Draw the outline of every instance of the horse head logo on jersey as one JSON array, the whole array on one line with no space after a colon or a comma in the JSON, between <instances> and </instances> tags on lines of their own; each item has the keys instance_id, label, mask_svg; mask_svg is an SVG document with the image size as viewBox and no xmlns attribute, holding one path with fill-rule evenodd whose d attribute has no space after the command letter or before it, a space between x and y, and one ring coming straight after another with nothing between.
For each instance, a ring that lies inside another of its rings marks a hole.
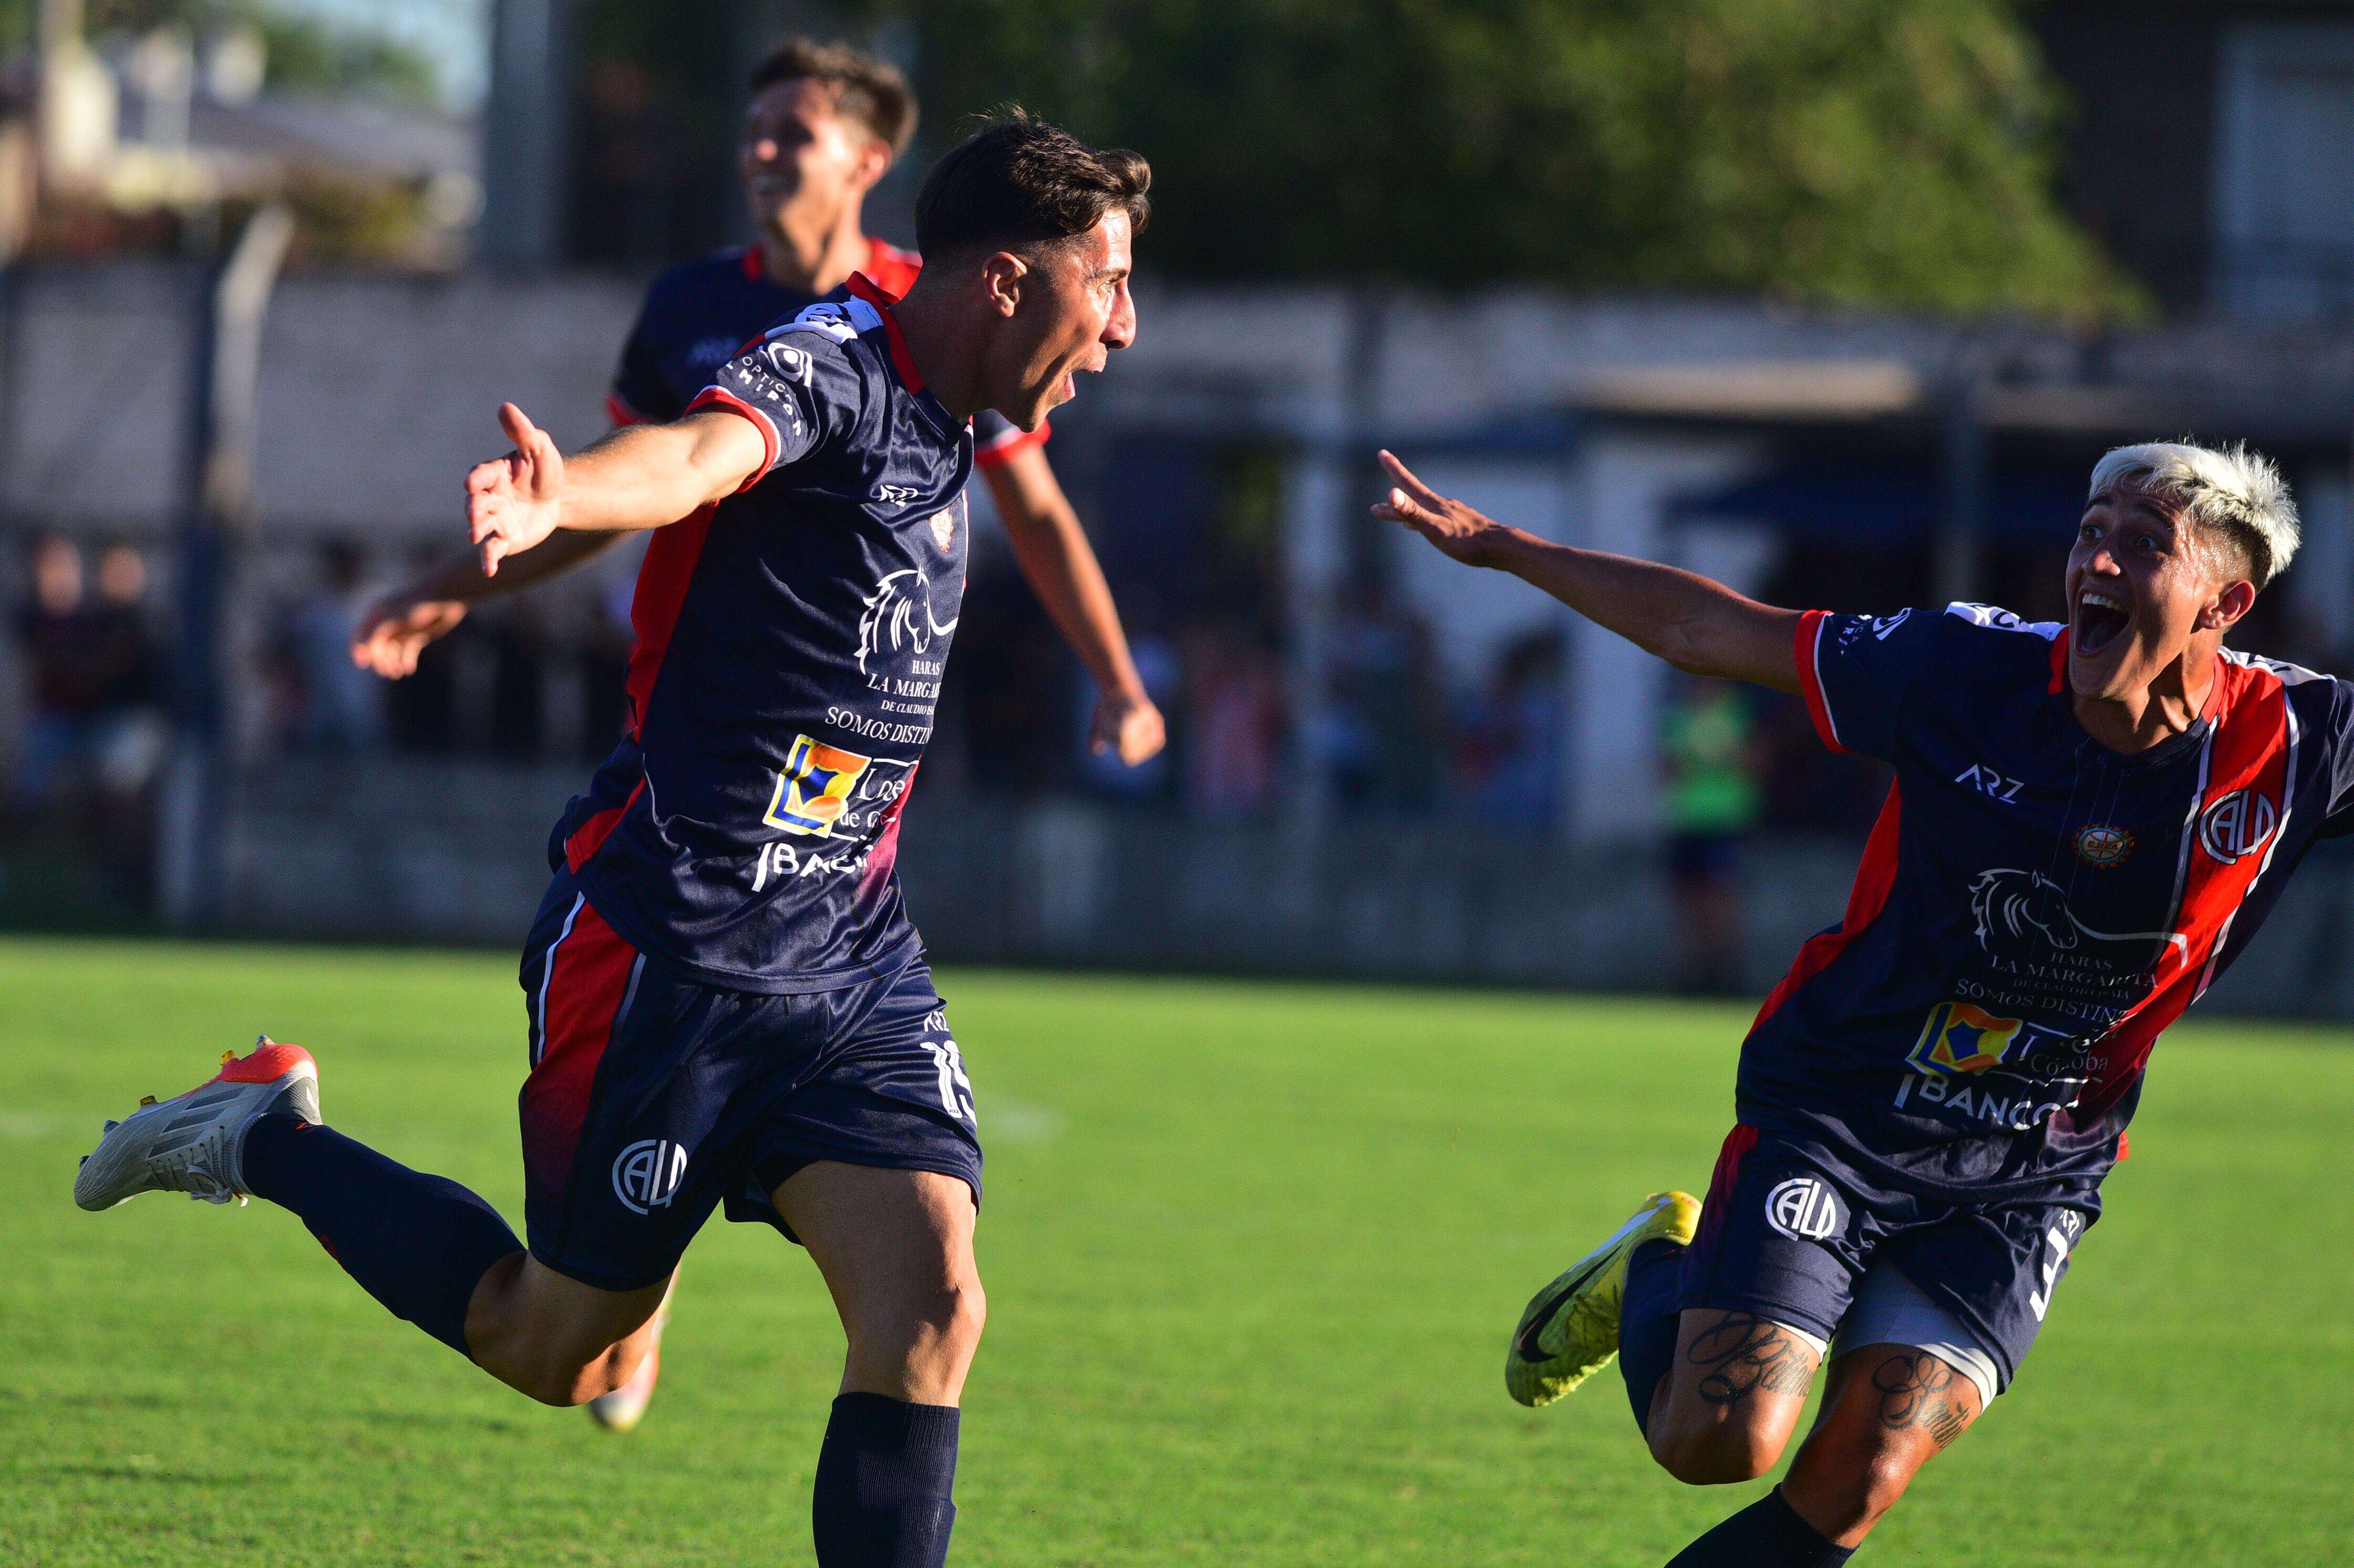
<instances>
[{"instance_id":1,"label":"horse head logo on jersey","mask_svg":"<svg viewBox=\"0 0 2354 1568\"><path fill-rule=\"evenodd\" d=\"M1998 867L1981 872L1970 888L1977 934L1985 951L1995 957L2028 957L2043 948L2071 952L2089 941L2128 944L2161 943L2187 948L2187 937L2174 932L2110 933L2094 928L2073 915L2063 888L2040 873Z\"/></svg>"},{"instance_id":2,"label":"horse head logo on jersey","mask_svg":"<svg viewBox=\"0 0 2354 1568\"><path fill-rule=\"evenodd\" d=\"M956 630L960 616L942 623L933 614L930 580L920 569L906 568L881 577L874 593L866 598L860 623L859 668L863 673L875 673L869 667L869 657L886 648L895 654L905 647L919 654L928 652L933 639L949 639Z\"/></svg>"}]
</instances>

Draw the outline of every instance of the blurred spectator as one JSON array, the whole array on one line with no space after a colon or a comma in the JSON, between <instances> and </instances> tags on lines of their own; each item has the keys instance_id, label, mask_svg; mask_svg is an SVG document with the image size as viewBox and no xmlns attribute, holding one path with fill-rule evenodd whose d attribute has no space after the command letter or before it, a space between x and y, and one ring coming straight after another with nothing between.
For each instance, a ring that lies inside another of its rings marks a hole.
<instances>
[{"instance_id":1,"label":"blurred spectator","mask_svg":"<svg viewBox=\"0 0 2354 1568\"><path fill-rule=\"evenodd\" d=\"M1230 628L1203 632L1197 643L1188 683L1182 739L1185 774L1184 801L1202 819L1216 821L1264 811L1275 804L1278 792L1283 719L1279 665L1272 654L1246 634Z\"/></svg>"},{"instance_id":2,"label":"blurred spectator","mask_svg":"<svg viewBox=\"0 0 2354 1568\"><path fill-rule=\"evenodd\" d=\"M1419 621L1391 606L1377 590L1361 588L1345 604L1330 645L1330 694L1310 742L1331 781L1334 798L1344 806L1425 810L1430 807L1443 743L1426 630Z\"/></svg>"},{"instance_id":3,"label":"blurred spectator","mask_svg":"<svg viewBox=\"0 0 2354 1568\"><path fill-rule=\"evenodd\" d=\"M1562 643L1558 634L1547 630L1515 641L1500 655L1490 687L1467 716L1460 751L1473 814L1484 823L1535 832L1550 825L1555 810L1564 707L1562 686Z\"/></svg>"},{"instance_id":4,"label":"blurred spectator","mask_svg":"<svg viewBox=\"0 0 2354 1568\"><path fill-rule=\"evenodd\" d=\"M17 635L28 668L31 702L14 784L14 801L18 811L29 814L43 810L58 792L77 754L82 749L93 703L90 644L95 629L84 608L83 558L77 544L60 537L37 539L30 553L31 599L16 614Z\"/></svg>"},{"instance_id":5,"label":"blurred spectator","mask_svg":"<svg viewBox=\"0 0 2354 1568\"><path fill-rule=\"evenodd\" d=\"M354 663L350 650L354 627L364 605L364 558L357 546L339 539L326 544L320 549L321 585L291 609L284 628L291 670L296 686L294 709L288 729L289 743L298 749L328 753L366 753L381 747L386 729L380 681Z\"/></svg>"},{"instance_id":6,"label":"blurred spectator","mask_svg":"<svg viewBox=\"0 0 2354 1568\"><path fill-rule=\"evenodd\" d=\"M1682 982L1687 990L1724 994L1738 990L1742 849L1758 817L1760 802L1754 717L1746 690L1729 680L1686 678L1662 714L1670 863L1681 918Z\"/></svg>"},{"instance_id":7,"label":"blurred spectator","mask_svg":"<svg viewBox=\"0 0 2354 1568\"><path fill-rule=\"evenodd\" d=\"M71 540L52 536L37 541L32 553L32 599L17 614L17 630L31 674L32 701L12 796L18 813L49 821L58 847L69 849L90 877L97 902L120 903L137 898L145 885L149 847L150 789L166 750L160 675L143 605L148 574L137 549L120 543L101 552L96 574L99 595L89 595L81 549Z\"/></svg>"}]
</instances>

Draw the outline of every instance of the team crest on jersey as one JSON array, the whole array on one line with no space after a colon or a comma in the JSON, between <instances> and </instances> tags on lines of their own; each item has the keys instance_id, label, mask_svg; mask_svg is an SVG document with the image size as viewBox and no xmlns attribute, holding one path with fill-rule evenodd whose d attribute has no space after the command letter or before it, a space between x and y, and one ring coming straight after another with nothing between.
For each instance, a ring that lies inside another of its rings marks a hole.
<instances>
[{"instance_id":1,"label":"team crest on jersey","mask_svg":"<svg viewBox=\"0 0 2354 1568\"><path fill-rule=\"evenodd\" d=\"M772 801L762 821L789 833L830 837L872 758L820 743L804 735L797 736L779 772Z\"/></svg>"},{"instance_id":2,"label":"team crest on jersey","mask_svg":"<svg viewBox=\"0 0 2354 1568\"><path fill-rule=\"evenodd\" d=\"M952 511L945 509L930 516L929 523L930 531L939 549L944 552L950 550L955 537L956 519Z\"/></svg>"},{"instance_id":3,"label":"team crest on jersey","mask_svg":"<svg viewBox=\"0 0 2354 1568\"><path fill-rule=\"evenodd\" d=\"M1766 1213L1769 1225L1776 1232L1794 1240L1820 1242L1845 1230L1844 1219L1838 1195L1828 1183L1814 1176L1803 1176L1783 1181L1766 1194Z\"/></svg>"},{"instance_id":4,"label":"team crest on jersey","mask_svg":"<svg viewBox=\"0 0 2354 1568\"><path fill-rule=\"evenodd\" d=\"M618 1199L632 1212L646 1215L652 1208L668 1206L680 1188L688 1157L684 1146L665 1139L638 1140L625 1148L617 1157L612 1169L612 1186Z\"/></svg>"},{"instance_id":5,"label":"team crest on jersey","mask_svg":"<svg viewBox=\"0 0 2354 1568\"><path fill-rule=\"evenodd\" d=\"M2099 869L2113 869L2129 857L2137 846L2133 835L2125 829L2108 824L2090 824L2079 832L2073 842L2074 853L2085 863Z\"/></svg>"},{"instance_id":6,"label":"team crest on jersey","mask_svg":"<svg viewBox=\"0 0 2354 1568\"><path fill-rule=\"evenodd\" d=\"M2021 1031L2022 1020L1995 1017L1967 1002L1949 1001L1934 1008L1908 1061L1920 1072L1945 1075L1984 1072L2001 1063Z\"/></svg>"},{"instance_id":7,"label":"team crest on jersey","mask_svg":"<svg viewBox=\"0 0 2354 1568\"><path fill-rule=\"evenodd\" d=\"M2277 810L2271 799L2253 789L2243 788L2228 793L2206 808L2200 818L2199 841L2209 855L2220 863L2230 864L2263 847L2270 839L2277 823Z\"/></svg>"}]
</instances>

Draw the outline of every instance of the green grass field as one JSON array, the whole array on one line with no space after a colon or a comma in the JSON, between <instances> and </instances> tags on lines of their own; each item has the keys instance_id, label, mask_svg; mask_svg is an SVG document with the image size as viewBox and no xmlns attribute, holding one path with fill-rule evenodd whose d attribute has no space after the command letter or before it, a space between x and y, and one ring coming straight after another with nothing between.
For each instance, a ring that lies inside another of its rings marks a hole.
<instances>
[{"instance_id":1,"label":"green grass field","mask_svg":"<svg viewBox=\"0 0 2354 1568\"><path fill-rule=\"evenodd\" d=\"M1614 1372L1552 1410L1524 1412L1501 1393L1502 1343L1525 1297L1659 1184L1702 1185L1730 1116L1730 1075L1744 1013L1715 1006L1351 988L949 972L941 980L979 1089L991 1186L980 1238L991 1322L968 1394L956 1561L976 1564L1656 1564L1763 1487L1691 1491L1649 1466ZM689 1254L656 1407L623 1439L510 1393L366 1299L284 1212L207 1208L158 1194L98 1217L70 1204L75 1157L143 1092L178 1093L260 1029L318 1052L328 1118L404 1160L461 1178L520 1217L514 1095L525 1050L511 961L495 956L15 939L0 944L0 1561L11 1563L805 1563L807 1487L839 1361L838 1329L808 1260L765 1229L713 1223ZM2208 1025L2162 1047L2134 1142L2020 1384L1921 1479L1861 1561L1960 1564L2309 1564L2354 1561L2354 1041L2337 1031Z\"/></svg>"}]
</instances>

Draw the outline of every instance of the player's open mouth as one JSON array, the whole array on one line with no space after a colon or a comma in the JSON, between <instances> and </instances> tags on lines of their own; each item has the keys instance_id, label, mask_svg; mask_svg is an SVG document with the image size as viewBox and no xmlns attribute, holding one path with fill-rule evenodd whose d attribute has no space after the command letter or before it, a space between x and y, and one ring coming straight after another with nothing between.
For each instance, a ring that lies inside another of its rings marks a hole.
<instances>
[{"instance_id":1,"label":"player's open mouth","mask_svg":"<svg viewBox=\"0 0 2354 1568\"><path fill-rule=\"evenodd\" d=\"M2096 655L2116 640L2131 623L2131 612L2125 603L2099 590L2088 588L2079 594L2073 632L2074 652L2084 656Z\"/></svg>"}]
</instances>

